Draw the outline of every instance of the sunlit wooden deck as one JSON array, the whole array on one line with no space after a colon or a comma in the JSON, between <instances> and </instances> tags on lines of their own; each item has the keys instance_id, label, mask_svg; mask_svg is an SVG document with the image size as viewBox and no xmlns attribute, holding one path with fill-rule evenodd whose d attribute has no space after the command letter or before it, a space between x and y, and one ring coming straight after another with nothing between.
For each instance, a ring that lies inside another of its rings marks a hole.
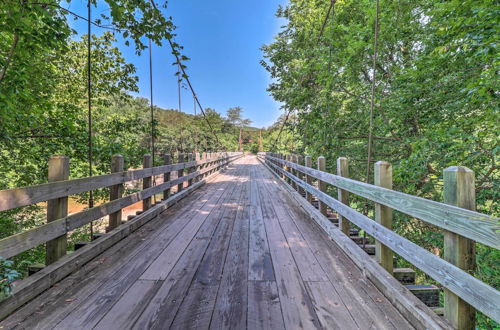
<instances>
[{"instance_id":1,"label":"sunlit wooden deck","mask_svg":"<svg viewBox=\"0 0 500 330\"><path fill-rule=\"evenodd\" d=\"M289 195L271 173L254 157L245 157L235 162L223 173L179 203L116 244L80 269L24 306L0 323L3 328L26 329L136 329L157 328L187 329L191 328L234 329L309 329L313 328L372 329L408 329L413 328L388 300L364 276L351 260L319 227Z\"/></svg>"}]
</instances>

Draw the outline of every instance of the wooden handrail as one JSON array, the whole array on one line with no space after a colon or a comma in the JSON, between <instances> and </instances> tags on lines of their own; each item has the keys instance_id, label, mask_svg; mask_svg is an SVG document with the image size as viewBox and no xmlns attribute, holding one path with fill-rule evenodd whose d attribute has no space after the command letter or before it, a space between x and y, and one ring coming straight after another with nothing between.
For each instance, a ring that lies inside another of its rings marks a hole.
<instances>
[{"instance_id":1,"label":"wooden handrail","mask_svg":"<svg viewBox=\"0 0 500 330\"><path fill-rule=\"evenodd\" d=\"M270 166L286 176L297 185L316 197L344 217L364 230L376 239L440 283L475 308L500 323L500 292L457 267L438 257L428 251L360 213L293 175L272 162L265 162ZM269 158L278 163L285 164L300 171L307 170L307 168L266 155L265 158ZM316 178L315 172L320 172L315 170L311 172L304 172Z\"/></svg>"},{"instance_id":2,"label":"wooden handrail","mask_svg":"<svg viewBox=\"0 0 500 330\"><path fill-rule=\"evenodd\" d=\"M384 205L401 212L449 231L497 249L500 249L500 219L487 215L465 209L415 196L346 178L303 166L278 158L266 154L265 157L275 162L280 163L304 173L312 177L380 204Z\"/></svg>"},{"instance_id":3,"label":"wooden handrail","mask_svg":"<svg viewBox=\"0 0 500 330\"><path fill-rule=\"evenodd\" d=\"M4 211L37 203L90 191L144 178L189 168L206 164L212 164L225 157L224 156L205 160L186 162L169 165L165 165L149 168L120 172L97 176L61 181L38 185L4 190L0 190L0 211Z\"/></svg>"},{"instance_id":4,"label":"wooden handrail","mask_svg":"<svg viewBox=\"0 0 500 330\"><path fill-rule=\"evenodd\" d=\"M240 154L227 157L216 158L203 162L197 162L183 163L180 165L193 163L208 164L215 163L215 164L184 176L143 190L138 192L103 204L90 209L61 218L40 226L15 235L10 236L0 240L0 256L3 258L9 258L63 235L70 231L80 227L86 224L118 211L123 208L162 192L167 189L190 180L221 167L236 158L242 156ZM66 183L69 181L62 181L61 182Z\"/></svg>"}]
</instances>

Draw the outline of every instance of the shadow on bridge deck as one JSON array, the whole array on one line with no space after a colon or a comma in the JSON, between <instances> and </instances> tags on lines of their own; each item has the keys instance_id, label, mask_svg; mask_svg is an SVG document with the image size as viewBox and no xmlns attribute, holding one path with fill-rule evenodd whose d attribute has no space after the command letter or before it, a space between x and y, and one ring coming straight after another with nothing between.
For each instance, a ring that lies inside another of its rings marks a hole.
<instances>
[{"instance_id":1,"label":"shadow on bridge deck","mask_svg":"<svg viewBox=\"0 0 500 330\"><path fill-rule=\"evenodd\" d=\"M4 328L71 329L95 328L100 329L194 328L271 329L321 328L364 329L406 329L413 328L376 288L364 278L361 272L336 244L332 242L289 196L268 170L253 157L245 157L232 164L229 169L187 198L112 247L76 272L20 309L1 323Z\"/></svg>"}]
</instances>

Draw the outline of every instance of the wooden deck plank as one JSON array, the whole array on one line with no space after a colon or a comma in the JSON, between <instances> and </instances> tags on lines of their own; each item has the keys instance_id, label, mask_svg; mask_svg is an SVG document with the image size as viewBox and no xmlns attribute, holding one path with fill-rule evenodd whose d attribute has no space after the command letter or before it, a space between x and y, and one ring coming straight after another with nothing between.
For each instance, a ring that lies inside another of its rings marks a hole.
<instances>
[{"instance_id":1,"label":"wooden deck plank","mask_svg":"<svg viewBox=\"0 0 500 330\"><path fill-rule=\"evenodd\" d=\"M310 298L307 293L301 276L285 237L278 222L277 215L273 207L275 200L273 200L261 182L257 181L259 189L264 221L267 234L278 287L279 296L286 328L299 328L304 329L315 328L319 328L319 322Z\"/></svg>"},{"instance_id":2,"label":"wooden deck plank","mask_svg":"<svg viewBox=\"0 0 500 330\"><path fill-rule=\"evenodd\" d=\"M190 223L193 226L186 226L174 239L171 243L151 264L144 272L139 279L150 280L164 280L168 275L186 248L198 231L211 212L214 210L227 194L227 191L223 191L223 188L218 188L222 194L216 195L206 203L204 205L201 209L199 209L196 215Z\"/></svg>"},{"instance_id":3,"label":"wooden deck plank","mask_svg":"<svg viewBox=\"0 0 500 330\"><path fill-rule=\"evenodd\" d=\"M168 328L172 322L182 300L186 293L211 239L214 232L221 219L225 216L231 217L235 210L239 199L238 191L241 187L239 183L234 184L238 177L234 177L231 189L226 189L225 194L229 200L222 203L212 211L201 228L195 239L192 240L177 263L174 267L162 286L133 326L134 329L153 329Z\"/></svg>"},{"instance_id":4,"label":"wooden deck plank","mask_svg":"<svg viewBox=\"0 0 500 330\"><path fill-rule=\"evenodd\" d=\"M285 329L280 303L277 285L275 281L248 281L248 298L247 329L260 330L260 329L264 330L271 329L276 330Z\"/></svg>"},{"instance_id":5,"label":"wooden deck plank","mask_svg":"<svg viewBox=\"0 0 500 330\"><path fill-rule=\"evenodd\" d=\"M100 329L104 330L115 329L127 329L143 311L146 307L148 303L156 293L163 283L163 281L141 280L137 280L125 293L121 298L97 324L93 329Z\"/></svg>"},{"instance_id":6,"label":"wooden deck plank","mask_svg":"<svg viewBox=\"0 0 500 330\"><path fill-rule=\"evenodd\" d=\"M284 191L280 191L279 194L281 200L291 207L291 214L302 214L302 217L292 216L291 218L296 224L304 237L312 248L317 259L325 270L327 275L346 306L350 311L358 325L362 328L368 328L373 326L377 328L389 328L393 329L410 328L412 327L378 290L364 277L362 273L350 259L344 254L340 248L329 239L319 226L309 219L298 205L291 201ZM364 310L364 313L357 313L360 309ZM392 315L389 318L387 314Z\"/></svg>"},{"instance_id":7,"label":"wooden deck plank","mask_svg":"<svg viewBox=\"0 0 500 330\"><path fill-rule=\"evenodd\" d=\"M33 300L1 323L5 328L49 328L55 325L79 305L84 300L95 292L101 284L119 269L123 267L122 263L133 258L138 251L149 246L149 242L162 234L163 230L157 230L162 227L167 230L180 219L174 216L166 221L160 217L148 223L133 233L126 239L119 242L106 251L97 258L85 265L79 270ZM164 215L173 215L185 206L206 197L207 191L196 191L190 196L165 212ZM32 317L34 308L37 315L36 319ZM66 303L61 304L62 300Z\"/></svg>"},{"instance_id":8,"label":"wooden deck plank","mask_svg":"<svg viewBox=\"0 0 500 330\"><path fill-rule=\"evenodd\" d=\"M175 329L205 329L209 327L217 296L222 276L224 264L229 247L235 220L229 215L220 222L197 270L193 280L175 316L172 326ZM244 200L245 196L240 195L239 206Z\"/></svg>"},{"instance_id":9,"label":"wooden deck plank","mask_svg":"<svg viewBox=\"0 0 500 330\"><path fill-rule=\"evenodd\" d=\"M249 238L249 258L248 279L251 280L274 281L275 279L269 246L263 220L262 209L260 203L259 192L256 180L255 181L256 171L255 165L252 169L252 174L250 198L250 209L249 213L250 219L249 223L250 227Z\"/></svg>"},{"instance_id":10,"label":"wooden deck plank","mask_svg":"<svg viewBox=\"0 0 500 330\"><path fill-rule=\"evenodd\" d=\"M99 294L91 296L85 300L72 312L64 318L57 327L63 329L72 326L79 328L90 328L96 324L134 283L143 273L146 268L154 261L159 254L163 252L178 235L181 232L197 225L197 216L183 216L183 212L175 223L155 239L150 239L140 253L135 254L138 257L131 258L128 262L123 264L122 268L116 271L113 277L105 281L99 288ZM218 185L214 194L206 200L200 200L201 208L205 207L211 200L220 198L223 193L223 189L227 184ZM195 211L195 215L200 213Z\"/></svg>"},{"instance_id":11,"label":"wooden deck plank","mask_svg":"<svg viewBox=\"0 0 500 330\"><path fill-rule=\"evenodd\" d=\"M278 220L288 245L289 246L302 278L305 281L328 281L328 278L323 270L317 261L306 240L305 241L292 219L292 218L297 216L294 212L287 200L281 200L281 202L272 204L274 208ZM273 184L268 175L262 174L266 172L260 171L260 176L253 179L262 181L262 190L266 190L268 192L268 196L281 196L278 186Z\"/></svg>"},{"instance_id":12,"label":"wooden deck plank","mask_svg":"<svg viewBox=\"0 0 500 330\"><path fill-rule=\"evenodd\" d=\"M247 288L248 266L249 217L249 209L248 205L251 181L249 179L244 183L242 200L238 207L228 252L224 266L221 283L217 295L216 303L210 324L210 329L242 329L246 327L247 305ZM248 165L244 165L248 173Z\"/></svg>"}]
</instances>

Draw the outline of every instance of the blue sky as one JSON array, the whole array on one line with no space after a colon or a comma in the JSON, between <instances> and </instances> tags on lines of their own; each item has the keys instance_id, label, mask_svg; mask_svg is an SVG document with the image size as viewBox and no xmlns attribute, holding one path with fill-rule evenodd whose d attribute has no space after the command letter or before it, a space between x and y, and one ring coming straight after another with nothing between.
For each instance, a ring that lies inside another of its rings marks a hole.
<instances>
[{"instance_id":1,"label":"blue sky","mask_svg":"<svg viewBox=\"0 0 500 330\"><path fill-rule=\"evenodd\" d=\"M262 57L262 53L259 48L264 44L270 43L283 23L274 16L279 4L284 4L287 0L263 0L249 1L227 0L206 1L198 0L169 0L167 9L161 9L166 16L172 16L177 29L176 41L184 46L184 54L192 59L186 63L188 67L187 72L202 105L213 108L222 113L231 107L240 106L244 109L244 115L253 121L253 126L262 127L271 125L280 114L278 103L273 100L266 90L270 80L268 73L258 64ZM153 46L153 70L154 104L164 108L178 108L176 69L171 65L175 60L166 46L160 47ZM135 53L133 46L127 47L120 40L117 44L127 61L135 65L139 79L140 95L149 98L149 60L146 50L140 58ZM194 113L192 93L186 89L182 91L182 112ZM66 7L86 17L86 0L74 0ZM70 20L70 24L80 35L86 33L86 23L80 20L76 21ZM101 4L97 9L93 8L94 19L105 8ZM93 33L99 34L104 31L93 27Z\"/></svg>"}]
</instances>

